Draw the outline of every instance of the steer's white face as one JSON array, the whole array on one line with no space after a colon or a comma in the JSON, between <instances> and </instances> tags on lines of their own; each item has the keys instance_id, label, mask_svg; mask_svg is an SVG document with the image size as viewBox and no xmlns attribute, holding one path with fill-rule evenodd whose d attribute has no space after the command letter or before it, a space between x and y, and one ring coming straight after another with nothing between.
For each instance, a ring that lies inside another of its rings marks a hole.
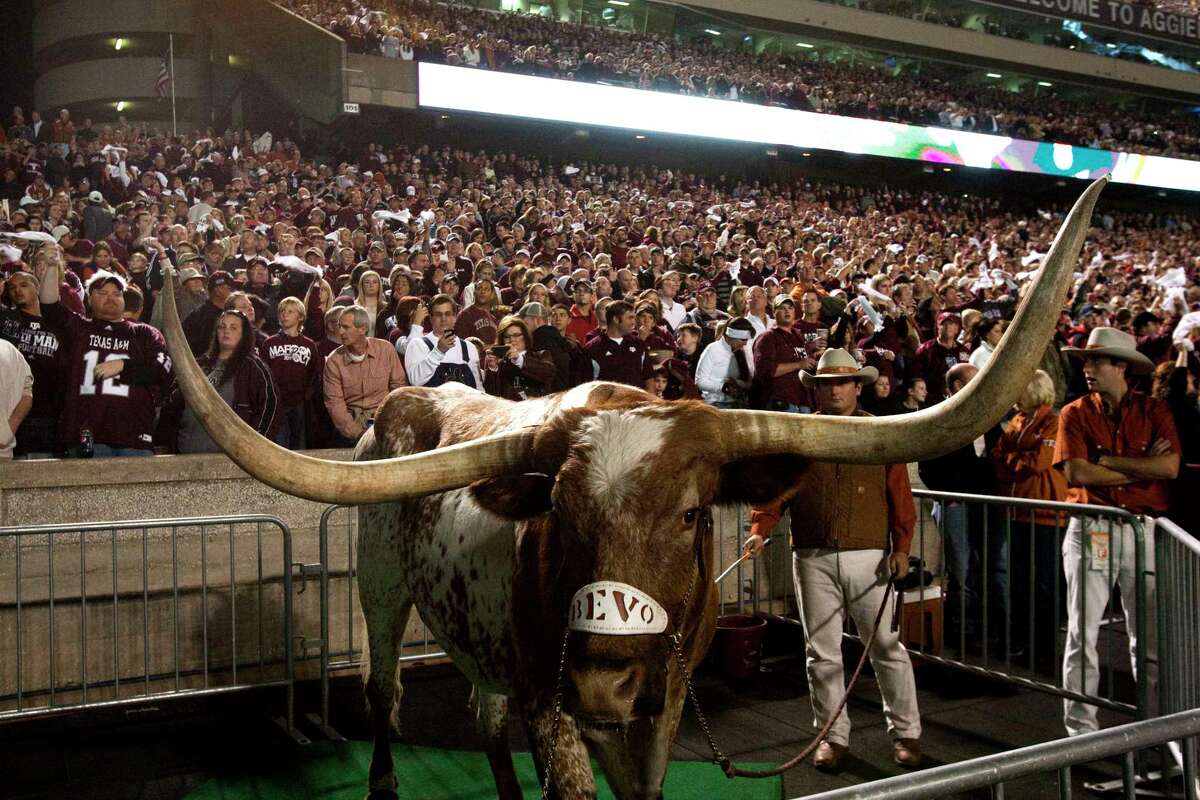
<instances>
[{"instance_id":1,"label":"steer's white face","mask_svg":"<svg viewBox=\"0 0 1200 800\"><path fill-rule=\"evenodd\" d=\"M685 658L694 663L707 648L715 620L710 529L703 525L702 507L714 501L722 467L714 452L720 418L710 410L667 403L584 413L570 429L568 450L551 490L552 512L546 533L560 538L567 557L554 581L557 595L579 607L569 642L563 701L614 787L622 787L618 796L657 797L684 698L684 687L666 638L677 630L683 633Z\"/></svg>"}]
</instances>

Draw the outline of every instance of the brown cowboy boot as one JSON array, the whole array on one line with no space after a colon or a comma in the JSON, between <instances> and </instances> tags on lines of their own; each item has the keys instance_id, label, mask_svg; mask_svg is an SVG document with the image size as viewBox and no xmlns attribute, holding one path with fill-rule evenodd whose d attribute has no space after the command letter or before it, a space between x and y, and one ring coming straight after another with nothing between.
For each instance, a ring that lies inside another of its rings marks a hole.
<instances>
[{"instance_id":1,"label":"brown cowboy boot","mask_svg":"<svg viewBox=\"0 0 1200 800\"><path fill-rule=\"evenodd\" d=\"M893 741L893 757L896 764L907 768L916 768L921 764L922 756L919 740L910 738L900 738Z\"/></svg>"},{"instance_id":2,"label":"brown cowboy boot","mask_svg":"<svg viewBox=\"0 0 1200 800\"><path fill-rule=\"evenodd\" d=\"M843 757L848 750L848 746L826 741L821 742L816 751L813 760L814 766L818 769L831 772L837 770Z\"/></svg>"}]
</instances>

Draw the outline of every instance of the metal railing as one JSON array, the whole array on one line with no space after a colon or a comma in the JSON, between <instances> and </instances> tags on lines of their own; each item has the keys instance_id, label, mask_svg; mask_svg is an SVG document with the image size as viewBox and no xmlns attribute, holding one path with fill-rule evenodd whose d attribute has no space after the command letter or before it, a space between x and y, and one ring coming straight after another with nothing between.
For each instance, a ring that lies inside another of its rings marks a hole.
<instances>
[{"instance_id":1,"label":"metal railing","mask_svg":"<svg viewBox=\"0 0 1200 800\"><path fill-rule=\"evenodd\" d=\"M1154 719L1134 722L1066 739L1061 739L863 784L805 796L805 800L925 800L929 798L954 796L967 791L991 788L994 800L1003 800L1007 783L1023 777L1051 773L1057 777L1060 797L1070 798L1072 767L1083 763L1120 756L1122 767L1122 792L1127 800L1135 799L1135 755L1139 751L1181 741L1184 758L1184 797L1196 800L1196 738L1200 733L1200 710L1192 710Z\"/></svg>"},{"instance_id":2,"label":"metal railing","mask_svg":"<svg viewBox=\"0 0 1200 800\"><path fill-rule=\"evenodd\" d=\"M1159 712L1165 714L1200 708L1200 667L1197 656L1197 644L1200 640L1200 613L1195 600L1200 589L1200 543L1169 519L1159 518L1155 520L1154 540L1157 575L1156 587L1159 600L1157 607L1159 677L1158 690ZM1194 759L1189 765L1186 751L1172 744L1169 751L1177 766L1184 772L1185 780L1193 788L1197 776Z\"/></svg>"},{"instance_id":3,"label":"metal railing","mask_svg":"<svg viewBox=\"0 0 1200 800\"><path fill-rule=\"evenodd\" d=\"M1159 517L1155 522L1155 535L1158 605L1159 704L1163 714L1200 708L1200 628L1200 607L1196 604L1200 591L1200 543L1172 521Z\"/></svg>"},{"instance_id":4,"label":"metal railing","mask_svg":"<svg viewBox=\"0 0 1200 800\"><path fill-rule=\"evenodd\" d=\"M276 687L285 690L285 714L275 721L298 741L307 741L294 727L292 536L287 524L272 515L239 515L0 528L0 632L15 647L0 649L0 723L106 707L120 707L167 699ZM278 560L268 560L266 539L278 536ZM254 567L251 575L237 574L248 555Z\"/></svg>"},{"instance_id":5,"label":"metal railing","mask_svg":"<svg viewBox=\"0 0 1200 800\"><path fill-rule=\"evenodd\" d=\"M915 623L904 637L911 653L926 660L1116 712L1136 715L1150 708L1149 681L1137 680L1132 690L1118 678L1129 641L1121 621L1109 617L1102 626L1105 664L1090 674L1105 677L1093 692L1065 689L1062 683L1063 644L1059 631L1067 615L1062 592L1065 583L1061 555L1067 517L1083 514L1106 525L1112 541L1124 524L1133 528L1137 551L1136 604L1139 630L1147 630L1146 584L1154 575L1147 567L1145 533L1142 519L1119 508L915 490L918 518L912 553L925 555L929 569L942 577L932 587L904 594L916 608ZM361 665L361 651L354 635L360 624L355 577L356 508L331 505L322 515L320 529L321 567L321 640L305 644L321 651L321 713L312 721L327 728L330 673ZM796 625L787 514L773 533L774 544L756 560L739 563L720 589L721 613L754 613ZM749 516L745 507L722 509L714 519L717 575L738 558L748 531ZM950 532L974 559L973 570L982 580L961 576L946 568L948 514L931 514L935 502L944 509L954 503L961 512L961 530ZM414 621L406 632L400 662L417 662L446 657L422 622ZM949 616L954 622L950 645L942 647L926 627ZM1137 637L1136 675L1146 676L1147 638ZM1055 525L1038 525L1035 514L1056 516ZM1011 578L1014 571L1018 580L992 581L993 572ZM1086 549L1081 549L1078 569L1086 569ZM1109 583L1115 578L1114 559L1109 559ZM1082 651L1080 673L1088 674ZM1028 521L1017 522L1017 514L1028 515ZM1039 639L1038 632L1049 630L1048 638Z\"/></svg>"},{"instance_id":6,"label":"metal railing","mask_svg":"<svg viewBox=\"0 0 1200 800\"><path fill-rule=\"evenodd\" d=\"M918 593L920 631L910 651L928 660L1118 712L1146 716L1152 704L1150 681L1146 680L1149 651L1146 636L1137 636L1132 666L1137 677L1134 698L1124 699L1117 677L1130 641L1123 622L1111 612L1100 621L1105 663L1094 668L1090 678L1104 678L1093 693L1063 688L1064 646L1058 634L1069 616L1064 593L1068 568L1082 582L1094 567L1088 546L1078 547L1078 561L1066 565L1063 546L1071 518L1091 520L1088 529L1105 534L1114 545L1127 525L1133 531L1135 586L1121 585L1125 606L1135 606L1137 631L1148 631L1148 587L1153 587L1153 570L1148 567L1146 533L1143 518L1118 508L983 495L960 494L917 490L918 521L913 550L927 553L929 520L935 520L936 544L942 555L940 613L957 625L948 632L956 646L935 654L925 643L926 592ZM1104 569L1108 586L1113 586L1120 572L1112 546ZM1080 688L1090 680L1085 647L1073 665L1078 671ZM1075 615L1080 620L1088 618L1088 592L1080 590ZM1052 524L1038 523L1038 516L1055 518ZM953 512L961 515L957 523L947 523ZM965 545L968 551L947 556ZM1103 609L1092 609L1094 617Z\"/></svg>"},{"instance_id":7,"label":"metal railing","mask_svg":"<svg viewBox=\"0 0 1200 800\"><path fill-rule=\"evenodd\" d=\"M1101 624L1103 663L1090 672L1080 652L1080 687L1085 686L1087 676L1104 677L1093 693L1063 689L1062 672L1065 643L1060 635L1067 618L1062 549L1069 517L1084 515L1099 522L1114 542L1123 525L1133 529L1137 559L1135 587L1122 587L1137 610L1139 631L1156 618L1147 615L1146 590L1154 581L1143 519L1118 508L915 490L918 521L910 555L922 555L925 567L935 575L932 585L904 592L906 628L903 638L911 653L925 660L1132 716L1152 707L1149 681L1137 680L1132 689L1121 677L1129 640L1123 622L1111 613ZM772 533L773 544L757 560L739 565L722 591L722 612L757 613L796 626L790 547L789 518L786 514ZM748 532L748 516L739 508L735 524L732 516L716 528L718 573L734 561ZM1147 675L1146 662L1156 655L1146 646L1147 637L1138 637L1134 670L1139 677ZM1086 549L1081 549L1074 569L1086 569ZM1116 577L1115 559L1108 559L1109 585ZM1080 592L1079 618L1085 617L1087 596ZM1055 520L1054 524L1038 524L1038 514ZM959 547L959 563L949 556ZM960 579L963 560L970 568Z\"/></svg>"}]
</instances>

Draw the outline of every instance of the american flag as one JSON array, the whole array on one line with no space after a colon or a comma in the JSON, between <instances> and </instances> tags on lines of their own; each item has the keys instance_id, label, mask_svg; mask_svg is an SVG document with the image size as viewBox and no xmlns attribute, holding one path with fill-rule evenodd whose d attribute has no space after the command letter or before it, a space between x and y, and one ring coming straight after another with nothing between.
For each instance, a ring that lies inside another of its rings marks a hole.
<instances>
[{"instance_id":1,"label":"american flag","mask_svg":"<svg viewBox=\"0 0 1200 800\"><path fill-rule=\"evenodd\" d=\"M155 87L158 97L161 99L165 97L171 81L171 75L168 63L168 59L165 55L161 61Z\"/></svg>"}]
</instances>

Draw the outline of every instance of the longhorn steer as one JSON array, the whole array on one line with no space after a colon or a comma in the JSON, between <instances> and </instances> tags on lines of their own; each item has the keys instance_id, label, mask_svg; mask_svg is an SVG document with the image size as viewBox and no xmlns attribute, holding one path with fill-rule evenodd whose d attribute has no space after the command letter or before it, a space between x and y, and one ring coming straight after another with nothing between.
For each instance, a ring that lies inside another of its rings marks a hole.
<instances>
[{"instance_id":1,"label":"longhorn steer","mask_svg":"<svg viewBox=\"0 0 1200 800\"><path fill-rule=\"evenodd\" d=\"M543 399L512 403L457 387L398 389L389 396L349 463L321 460L282 449L248 429L208 384L190 355L176 314L171 281L166 281L167 336L185 398L216 441L249 473L285 492L317 500L361 505L357 576L371 651L367 686L375 743L370 772L371 797L395 797L388 737L398 695L397 655L401 637L414 604L439 642L476 687L476 702L500 796L520 797L504 733L508 697L516 699L539 769L557 798L592 797L595 792L588 751L598 759L619 798L660 798L669 750L684 705L685 685L666 638L676 632L689 669L703 656L713 633L716 605L708 508L715 503L765 502L788 489L808 459L894 464L940 454L974 439L1014 403L1049 341L1103 178L1085 191L1066 221L1014 323L973 385L935 408L901 418L841 418L713 409L695 402L665 403L631 388L597 382ZM559 687L563 702L558 738L552 743Z\"/></svg>"}]
</instances>

